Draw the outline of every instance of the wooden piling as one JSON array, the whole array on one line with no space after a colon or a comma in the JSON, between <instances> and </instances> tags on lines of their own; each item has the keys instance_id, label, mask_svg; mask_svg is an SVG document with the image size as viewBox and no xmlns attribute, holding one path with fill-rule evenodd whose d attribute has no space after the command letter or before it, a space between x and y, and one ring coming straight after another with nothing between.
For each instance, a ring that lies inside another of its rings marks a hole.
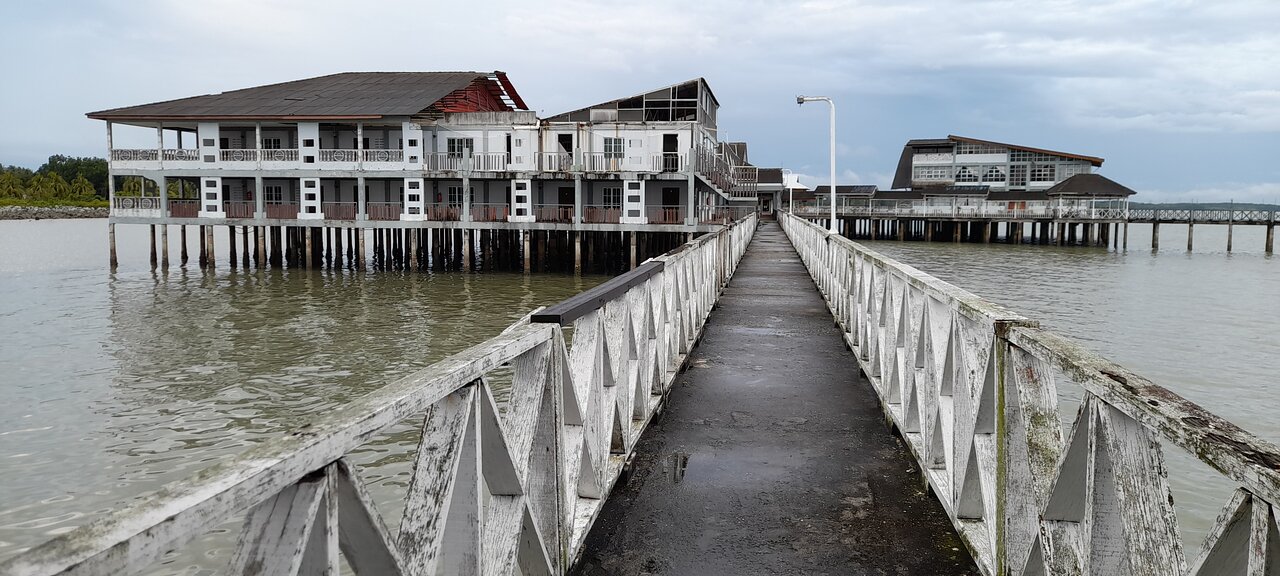
<instances>
[{"instance_id":1,"label":"wooden piling","mask_svg":"<svg viewBox=\"0 0 1280 576\"><path fill-rule=\"evenodd\" d=\"M1123 243L1122 250L1127 252L1127 248L1128 232L1129 225L1127 221L1123 225Z\"/></svg>"},{"instance_id":2,"label":"wooden piling","mask_svg":"<svg viewBox=\"0 0 1280 576\"><path fill-rule=\"evenodd\" d=\"M304 253L301 259L303 269L309 269L314 265L311 261L313 252L312 237L309 226L302 229L304 236Z\"/></svg>"},{"instance_id":3,"label":"wooden piling","mask_svg":"<svg viewBox=\"0 0 1280 576\"><path fill-rule=\"evenodd\" d=\"M149 225L150 251L150 264L153 271L157 266L157 247L155 225Z\"/></svg>"},{"instance_id":4,"label":"wooden piling","mask_svg":"<svg viewBox=\"0 0 1280 576\"><path fill-rule=\"evenodd\" d=\"M111 265L111 270L115 270L120 264L120 260L116 260L115 253L115 223L108 223L106 226L106 246L108 246L109 258ZM182 250L186 250L185 246Z\"/></svg>"},{"instance_id":5,"label":"wooden piling","mask_svg":"<svg viewBox=\"0 0 1280 576\"><path fill-rule=\"evenodd\" d=\"M1159 222L1153 222L1152 236L1151 247L1152 251L1158 251L1159 247Z\"/></svg>"},{"instance_id":6,"label":"wooden piling","mask_svg":"<svg viewBox=\"0 0 1280 576\"><path fill-rule=\"evenodd\" d=\"M207 250L206 263L207 268L211 269L216 268L216 248L214 240L214 226L210 225L204 227L205 237L205 249Z\"/></svg>"},{"instance_id":7,"label":"wooden piling","mask_svg":"<svg viewBox=\"0 0 1280 576\"><path fill-rule=\"evenodd\" d=\"M532 256L530 248L530 231L526 230L521 233L523 245L523 273L531 273L531 258Z\"/></svg>"},{"instance_id":8,"label":"wooden piling","mask_svg":"<svg viewBox=\"0 0 1280 576\"><path fill-rule=\"evenodd\" d=\"M1228 253L1232 252L1233 248L1233 220L1229 220L1227 227L1227 244L1226 248Z\"/></svg>"},{"instance_id":9,"label":"wooden piling","mask_svg":"<svg viewBox=\"0 0 1280 576\"><path fill-rule=\"evenodd\" d=\"M238 263L237 258L237 247L235 226L229 224L228 229L229 251L228 250L229 263L231 268L236 268Z\"/></svg>"},{"instance_id":10,"label":"wooden piling","mask_svg":"<svg viewBox=\"0 0 1280 576\"><path fill-rule=\"evenodd\" d=\"M169 253L168 230L168 224L162 224L160 232L161 254L161 268L167 270L169 267Z\"/></svg>"},{"instance_id":11,"label":"wooden piling","mask_svg":"<svg viewBox=\"0 0 1280 576\"><path fill-rule=\"evenodd\" d=\"M1265 243L1264 250L1266 254L1272 254L1274 246L1275 226L1274 222L1266 225Z\"/></svg>"},{"instance_id":12,"label":"wooden piling","mask_svg":"<svg viewBox=\"0 0 1280 576\"><path fill-rule=\"evenodd\" d=\"M251 267L250 258L250 245L249 226L241 226L242 242L242 267L247 270Z\"/></svg>"},{"instance_id":13,"label":"wooden piling","mask_svg":"<svg viewBox=\"0 0 1280 576\"><path fill-rule=\"evenodd\" d=\"M1187 248L1187 252L1192 252L1193 248L1194 228L1194 222L1188 222Z\"/></svg>"},{"instance_id":14,"label":"wooden piling","mask_svg":"<svg viewBox=\"0 0 1280 576\"><path fill-rule=\"evenodd\" d=\"M180 263L182 266L186 266L188 262L188 252L187 237L186 224L180 226Z\"/></svg>"},{"instance_id":15,"label":"wooden piling","mask_svg":"<svg viewBox=\"0 0 1280 576\"><path fill-rule=\"evenodd\" d=\"M254 226L254 233L256 249L255 264L257 268L262 269L266 267L266 248L265 246L267 229L261 226Z\"/></svg>"}]
</instances>

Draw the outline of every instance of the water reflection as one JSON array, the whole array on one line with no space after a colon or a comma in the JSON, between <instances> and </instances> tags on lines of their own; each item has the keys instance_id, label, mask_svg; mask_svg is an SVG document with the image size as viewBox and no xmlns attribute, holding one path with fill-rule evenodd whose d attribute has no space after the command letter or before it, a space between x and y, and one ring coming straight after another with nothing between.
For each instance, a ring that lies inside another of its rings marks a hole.
<instances>
[{"instance_id":1,"label":"water reflection","mask_svg":"<svg viewBox=\"0 0 1280 576\"><path fill-rule=\"evenodd\" d=\"M94 518L168 482L182 478L276 436L317 413L332 409L496 334L532 308L561 300L605 278L499 273L471 274L361 273L308 270L199 269L195 264L152 273L146 263L146 227L117 227L122 263L118 273L107 272L105 255L71 246L99 246L106 230L104 221L48 221L36 223L0 223L0 244L13 249L0 257L0 386L11 400L0 406L0 554L6 556ZM378 500L395 501L403 491L417 440L417 422L404 422L352 454ZM158 569L161 573L190 572L223 552L236 530L233 524L205 537L194 549L177 553ZM390 523L401 513L394 506L387 510ZM141 253L141 262L125 260Z\"/></svg>"}]
</instances>

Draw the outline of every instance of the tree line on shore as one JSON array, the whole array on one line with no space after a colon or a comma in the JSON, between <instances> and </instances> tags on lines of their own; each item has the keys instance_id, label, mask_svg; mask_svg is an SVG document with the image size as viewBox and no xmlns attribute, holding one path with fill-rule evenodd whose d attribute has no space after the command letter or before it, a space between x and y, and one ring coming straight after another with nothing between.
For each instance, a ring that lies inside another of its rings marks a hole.
<instances>
[{"instance_id":1,"label":"tree line on shore","mask_svg":"<svg viewBox=\"0 0 1280 576\"><path fill-rule=\"evenodd\" d=\"M54 155L49 157L48 161L35 170L17 166L0 165L0 201L7 204L20 203L40 204L61 203L88 204L104 204L108 193L108 172L106 160L101 158Z\"/></svg>"}]
</instances>

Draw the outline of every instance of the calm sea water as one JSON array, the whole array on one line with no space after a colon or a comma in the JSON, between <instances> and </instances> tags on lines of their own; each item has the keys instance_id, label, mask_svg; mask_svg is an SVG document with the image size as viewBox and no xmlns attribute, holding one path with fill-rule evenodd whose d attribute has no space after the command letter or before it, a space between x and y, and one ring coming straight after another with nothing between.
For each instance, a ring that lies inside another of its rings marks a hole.
<instances>
[{"instance_id":1,"label":"calm sea water","mask_svg":"<svg viewBox=\"0 0 1280 576\"><path fill-rule=\"evenodd\" d=\"M1161 251L1150 250L1151 226L1131 225L1127 253L1101 248L897 242L864 242L867 246L1041 322L1041 326L1067 336L1271 442L1280 443L1280 285L1280 255L1265 255L1263 226L1236 226L1232 253L1226 253L1226 226L1196 226L1194 252L1186 253L1186 226L1161 226ZM1235 486L1176 447L1165 446L1172 490L1191 558ZM1068 410L1079 400L1080 390L1069 382L1059 389Z\"/></svg>"},{"instance_id":2,"label":"calm sea water","mask_svg":"<svg viewBox=\"0 0 1280 576\"><path fill-rule=\"evenodd\" d=\"M276 436L311 415L328 410L492 336L535 307L559 301L605 279L544 274L455 274L232 270L223 261L208 275L195 266L151 272L145 226L117 226L120 266L115 274L108 270L105 220L0 221L0 397L0 558L82 524L149 491ZM417 445L412 423L408 423L353 455L375 494L393 502L409 471L408 453ZM169 572L200 573L199 565L218 564L199 557L225 555L229 537L216 535L190 554L169 559ZM169 235L177 258L177 229ZM393 527L399 510L387 511Z\"/></svg>"},{"instance_id":3,"label":"calm sea water","mask_svg":"<svg viewBox=\"0 0 1280 576\"><path fill-rule=\"evenodd\" d=\"M531 308L560 300L604 279L550 275L233 271L222 261L215 273L175 267L166 273L149 271L145 226L117 226L121 267L114 275L106 269L106 221L0 222L0 415L0 558L80 525L147 492L270 439L303 420L494 335ZM1149 252L1149 226L1132 226L1128 254L1101 249L931 243L871 242L874 248L1038 320L1271 441L1280 441L1280 336L1280 258L1262 255L1262 228L1237 227L1234 254L1225 254L1225 228L1198 226L1195 253L1185 254L1185 231L1163 226L1161 253ZM412 421L352 454L394 528L416 437ZM1232 488L1206 467L1170 449L1171 478L1185 534L1200 537ZM236 523L222 527L157 566L157 573L204 574L226 562Z\"/></svg>"}]
</instances>

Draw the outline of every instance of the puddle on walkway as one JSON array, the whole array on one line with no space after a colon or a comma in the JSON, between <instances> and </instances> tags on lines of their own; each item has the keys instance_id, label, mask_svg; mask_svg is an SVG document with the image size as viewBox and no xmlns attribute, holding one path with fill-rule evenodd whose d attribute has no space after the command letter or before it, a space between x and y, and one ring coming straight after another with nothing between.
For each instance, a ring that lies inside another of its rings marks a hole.
<instances>
[{"instance_id":1,"label":"puddle on walkway","mask_svg":"<svg viewBox=\"0 0 1280 576\"><path fill-rule=\"evenodd\" d=\"M688 453L676 452L671 455L672 465L672 479L674 483L679 483L683 480L690 456Z\"/></svg>"}]
</instances>

